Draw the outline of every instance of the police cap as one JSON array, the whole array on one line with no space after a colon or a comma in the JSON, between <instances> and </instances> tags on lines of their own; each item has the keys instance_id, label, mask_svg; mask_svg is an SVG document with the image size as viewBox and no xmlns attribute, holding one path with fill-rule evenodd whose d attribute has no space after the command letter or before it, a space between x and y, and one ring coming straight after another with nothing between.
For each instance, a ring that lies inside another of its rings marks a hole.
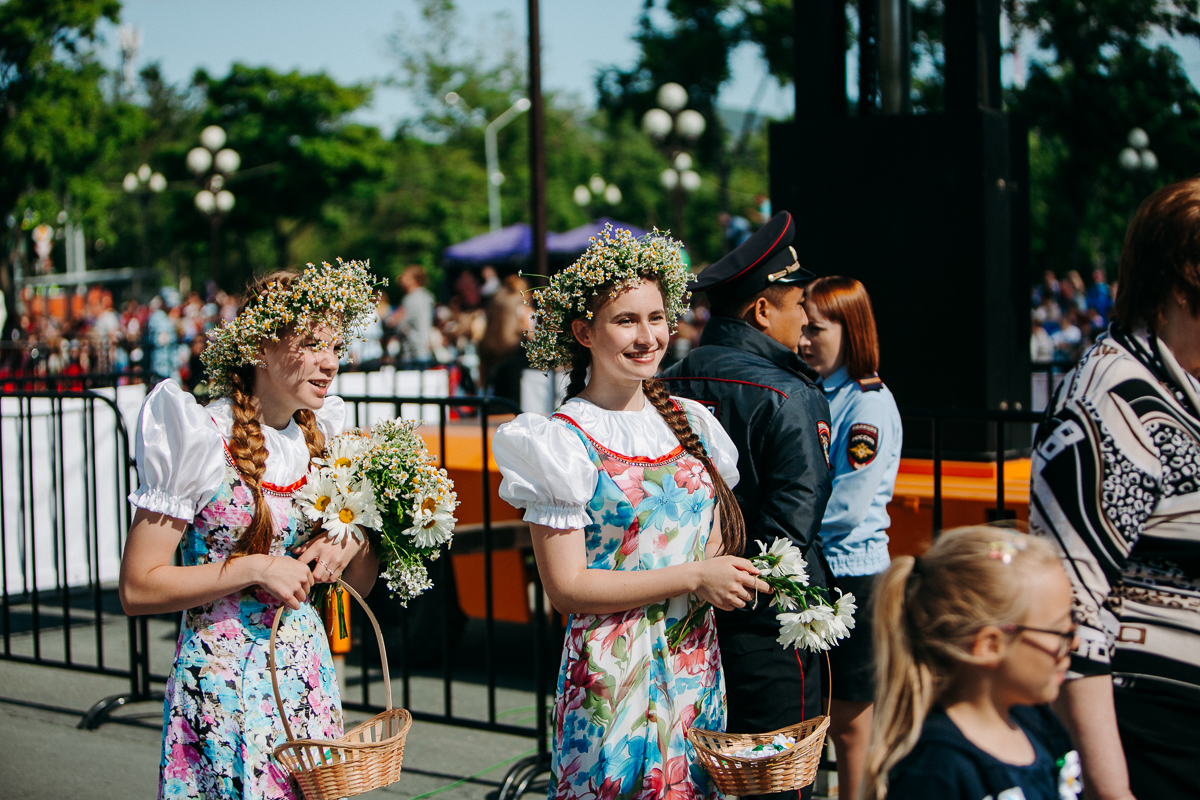
<instances>
[{"instance_id":1,"label":"police cap","mask_svg":"<svg viewBox=\"0 0 1200 800\"><path fill-rule=\"evenodd\" d=\"M782 210L739 246L718 261L705 268L689 287L693 291L706 291L712 308L724 308L740 305L771 285L798 285L812 280L816 276L800 267L795 250L790 246L795 234L795 226L791 213Z\"/></svg>"}]
</instances>

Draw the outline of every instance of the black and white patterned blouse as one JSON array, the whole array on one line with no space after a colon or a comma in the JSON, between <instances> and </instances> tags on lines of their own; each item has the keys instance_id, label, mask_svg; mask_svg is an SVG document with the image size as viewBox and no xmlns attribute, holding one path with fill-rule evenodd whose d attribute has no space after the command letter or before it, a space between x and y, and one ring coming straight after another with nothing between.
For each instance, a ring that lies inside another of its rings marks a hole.
<instances>
[{"instance_id":1,"label":"black and white patterned blouse","mask_svg":"<svg viewBox=\"0 0 1200 800\"><path fill-rule=\"evenodd\" d=\"M1030 532L1053 540L1064 554L1064 564L1074 587L1082 644L1072 657L1072 672L1082 675L1113 673L1116 680L1165 682L1185 691L1200 690L1200 382L1183 370L1160 339L1143 330L1128 334L1115 325L1092 347L1056 393L1033 446Z\"/></svg>"}]
</instances>

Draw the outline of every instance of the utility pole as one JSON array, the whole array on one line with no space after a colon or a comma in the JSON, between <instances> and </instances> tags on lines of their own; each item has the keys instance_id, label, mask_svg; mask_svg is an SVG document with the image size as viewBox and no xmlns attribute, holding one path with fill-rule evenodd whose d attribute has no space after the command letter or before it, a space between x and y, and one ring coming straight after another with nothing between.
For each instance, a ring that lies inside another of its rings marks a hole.
<instances>
[{"instance_id":1,"label":"utility pole","mask_svg":"<svg viewBox=\"0 0 1200 800\"><path fill-rule=\"evenodd\" d=\"M529 50L529 99L531 104L529 120L530 156L530 206L533 241L531 272L542 275L548 275L546 240L546 218L544 136L544 110L541 84L539 0L528 0Z\"/></svg>"}]
</instances>

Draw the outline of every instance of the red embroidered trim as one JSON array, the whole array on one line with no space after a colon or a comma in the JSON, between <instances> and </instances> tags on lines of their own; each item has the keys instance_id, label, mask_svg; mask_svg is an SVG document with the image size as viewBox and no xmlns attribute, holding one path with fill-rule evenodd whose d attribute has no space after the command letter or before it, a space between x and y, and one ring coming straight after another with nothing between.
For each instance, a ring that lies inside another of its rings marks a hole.
<instances>
[{"instance_id":1,"label":"red embroidered trim","mask_svg":"<svg viewBox=\"0 0 1200 800\"><path fill-rule=\"evenodd\" d=\"M682 445L678 445L675 449L663 457L652 459L645 457L636 457L623 455L607 449L590 436L577 422L570 417L560 412L552 415L552 417L560 418L581 432L597 450L610 458L632 466L656 466L673 462L682 457L686 452Z\"/></svg>"},{"instance_id":2,"label":"red embroidered trim","mask_svg":"<svg viewBox=\"0 0 1200 800\"><path fill-rule=\"evenodd\" d=\"M751 386L770 390L782 395L785 399L789 398L787 394L773 387L751 382L727 379L700 377L692 377L673 376L657 378L660 381L679 381L683 380L696 381L706 381L725 382Z\"/></svg>"},{"instance_id":3,"label":"red embroidered trim","mask_svg":"<svg viewBox=\"0 0 1200 800\"><path fill-rule=\"evenodd\" d=\"M261 489L266 493L278 496L289 496L293 494L305 485L307 481L307 475L304 475L297 481L287 486L282 487L269 482L263 481L260 484ZM227 463L236 470L238 469L227 442L222 438Z\"/></svg>"}]
</instances>

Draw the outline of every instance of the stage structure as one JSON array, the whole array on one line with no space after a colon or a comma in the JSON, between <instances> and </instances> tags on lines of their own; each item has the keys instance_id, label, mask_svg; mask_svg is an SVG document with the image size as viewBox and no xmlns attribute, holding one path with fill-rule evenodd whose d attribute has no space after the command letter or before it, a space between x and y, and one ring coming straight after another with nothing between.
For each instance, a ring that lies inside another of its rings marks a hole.
<instances>
[{"instance_id":1,"label":"stage structure","mask_svg":"<svg viewBox=\"0 0 1200 800\"><path fill-rule=\"evenodd\" d=\"M1029 410L1029 232L1028 125L1020 116L1001 112L999 0L967 0L945 4L945 112L913 115L910 106L908 0L862 0L859 93L856 110L848 108L846 86L845 0L795 0L796 122L774 124L769 132L772 207L793 212L798 228L796 247L802 265L820 275L843 274L861 279L872 295L881 341L881 375L902 407ZM945 444L948 455L993 459L997 443L993 426L947 423ZM931 449L931 431L919 426L905 426L905 455L920 456ZM1028 430L1010 432L1003 445L1009 452L1029 447Z\"/></svg>"}]
</instances>

